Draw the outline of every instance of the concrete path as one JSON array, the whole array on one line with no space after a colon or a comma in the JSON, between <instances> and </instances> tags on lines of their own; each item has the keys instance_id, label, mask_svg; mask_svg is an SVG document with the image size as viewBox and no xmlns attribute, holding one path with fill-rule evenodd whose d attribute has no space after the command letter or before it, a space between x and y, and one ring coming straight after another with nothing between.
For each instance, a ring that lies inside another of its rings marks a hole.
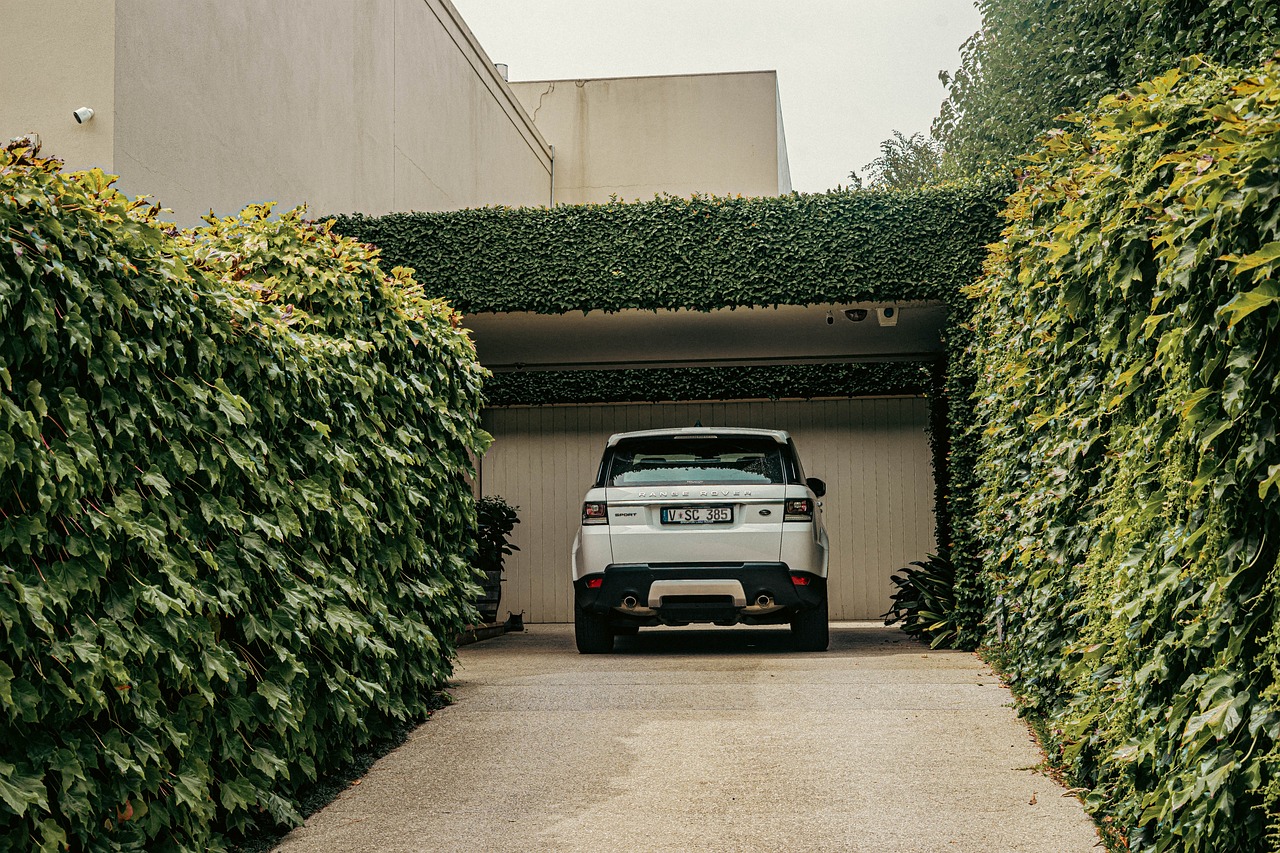
<instances>
[{"instance_id":1,"label":"concrete path","mask_svg":"<svg viewBox=\"0 0 1280 853\"><path fill-rule=\"evenodd\" d=\"M1034 768L1042 758L991 671L970 653L933 651L873 622L833 624L831 650L816 654L794 654L786 629L655 629L621 640L614 656L579 656L573 649L572 626L538 626L463 649L453 705L437 714L335 801L286 838L280 851L763 851L832 851L1010 853L1090 853L1099 841L1080 804Z\"/></svg>"}]
</instances>

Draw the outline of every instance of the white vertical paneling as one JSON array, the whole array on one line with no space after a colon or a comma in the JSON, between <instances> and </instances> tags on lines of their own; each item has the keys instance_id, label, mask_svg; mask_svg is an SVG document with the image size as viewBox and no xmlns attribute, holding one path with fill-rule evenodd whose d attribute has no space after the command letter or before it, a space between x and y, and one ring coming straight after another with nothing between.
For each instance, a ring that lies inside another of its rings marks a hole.
<instances>
[{"instance_id":1,"label":"white vertical paneling","mask_svg":"<svg viewBox=\"0 0 1280 853\"><path fill-rule=\"evenodd\" d=\"M605 439L614 432L676 426L744 426L787 430L794 437L808 476L820 477L829 484L823 510L832 548L830 575L831 616L835 619L873 619L889 608L889 576L912 560L921 559L934 548L933 483L927 436L927 402L914 397L843 400L556 406L486 410L484 423L496 440L482 462L482 483L485 494L498 494L520 507L520 521L513 538L521 550L508 559L502 611L524 612L529 622L571 621L573 612L568 551L577 527L582 495L594 479Z\"/></svg>"}]
</instances>

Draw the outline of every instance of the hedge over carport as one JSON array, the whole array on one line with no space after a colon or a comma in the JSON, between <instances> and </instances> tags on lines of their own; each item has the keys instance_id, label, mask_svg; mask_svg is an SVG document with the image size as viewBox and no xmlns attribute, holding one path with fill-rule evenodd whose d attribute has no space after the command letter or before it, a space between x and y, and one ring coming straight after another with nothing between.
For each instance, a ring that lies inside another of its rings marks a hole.
<instances>
[{"instance_id":1,"label":"hedge over carport","mask_svg":"<svg viewBox=\"0 0 1280 853\"><path fill-rule=\"evenodd\" d=\"M675 309L707 311L729 307L865 302L935 301L948 305L946 379L941 392L933 395L934 461L938 483L937 536L956 560L961 643L976 644L984 604L977 580L977 546L949 524L952 516L969 517L974 512L973 452L967 439L952 442L972 420L973 371L965 355L971 308L960 289L978 279L988 244L998 239L1008 183L975 181L909 191L841 191L760 198L664 197L648 202L515 209L499 207L440 213L397 213L380 216L337 216L334 231L377 245L388 264L412 267L431 295L443 297L464 313L503 312L565 313L572 312ZM552 388L573 384L567 379L550 382Z\"/></svg>"},{"instance_id":2,"label":"hedge over carport","mask_svg":"<svg viewBox=\"0 0 1280 853\"><path fill-rule=\"evenodd\" d=\"M493 207L444 213L394 213L379 217L337 216L335 231L378 245L388 265L412 266L434 291L465 313L526 311L545 314L632 309L684 309L704 311L728 307L817 304L827 302L930 300L952 302L959 286L973 281L980 272L986 244L999 236L998 214L1009 187L975 182L911 192L867 191L757 198L659 198L649 202L558 206L550 209Z\"/></svg>"}]
</instances>

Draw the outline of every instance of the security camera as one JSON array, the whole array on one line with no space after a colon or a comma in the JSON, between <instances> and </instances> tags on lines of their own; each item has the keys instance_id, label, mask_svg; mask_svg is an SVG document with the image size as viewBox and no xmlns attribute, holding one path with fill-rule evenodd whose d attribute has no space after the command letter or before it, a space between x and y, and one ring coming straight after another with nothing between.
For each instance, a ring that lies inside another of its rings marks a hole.
<instances>
[{"instance_id":1,"label":"security camera","mask_svg":"<svg viewBox=\"0 0 1280 853\"><path fill-rule=\"evenodd\" d=\"M94 115L94 109L87 107L80 107L73 111L73 116L78 124L82 124L92 119Z\"/></svg>"},{"instance_id":2,"label":"security camera","mask_svg":"<svg viewBox=\"0 0 1280 853\"><path fill-rule=\"evenodd\" d=\"M833 325L835 321L833 314L829 309L826 313L825 321L829 325Z\"/></svg>"},{"instance_id":3,"label":"security camera","mask_svg":"<svg viewBox=\"0 0 1280 853\"><path fill-rule=\"evenodd\" d=\"M865 320L868 316L868 309L846 309L843 313L848 320L852 322L860 322Z\"/></svg>"}]
</instances>

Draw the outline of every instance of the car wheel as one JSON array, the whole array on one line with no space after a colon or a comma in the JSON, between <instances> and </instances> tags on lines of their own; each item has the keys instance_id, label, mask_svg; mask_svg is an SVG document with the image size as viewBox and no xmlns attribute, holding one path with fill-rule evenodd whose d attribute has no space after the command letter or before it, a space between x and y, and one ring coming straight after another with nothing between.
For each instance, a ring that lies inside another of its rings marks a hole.
<instances>
[{"instance_id":1,"label":"car wheel","mask_svg":"<svg viewBox=\"0 0 1280 853\"><path fill-rule=\"evenodd\" d=\"M791 631L798 650L806 652L825 651L829 645L829 626L828 603L825 594L819 606L810 610L799 611L794 616L791 623Z\"/></svg>"},{"instance_id":2,"label":"car wheel","mask_svg":"<svg viewBox=\"0 0 1280 853\"><path fill-rule=\"evenodd\" d=\"M600 614L575 608L575 638L578 651L582 654L606 654L612 652L614 644L614 634L607 615Z\"/></svg>"},{"instance_id":3,"label":"car wheel","mask_svg":"<svg viewBox=\"0 0 1280 853\"><path fill-rule=\"evenodd\" d=\"M638 634L640 625L621 625L613 627L612 632L618 636L634 636Z\"/></svg>"}]
</instances>

